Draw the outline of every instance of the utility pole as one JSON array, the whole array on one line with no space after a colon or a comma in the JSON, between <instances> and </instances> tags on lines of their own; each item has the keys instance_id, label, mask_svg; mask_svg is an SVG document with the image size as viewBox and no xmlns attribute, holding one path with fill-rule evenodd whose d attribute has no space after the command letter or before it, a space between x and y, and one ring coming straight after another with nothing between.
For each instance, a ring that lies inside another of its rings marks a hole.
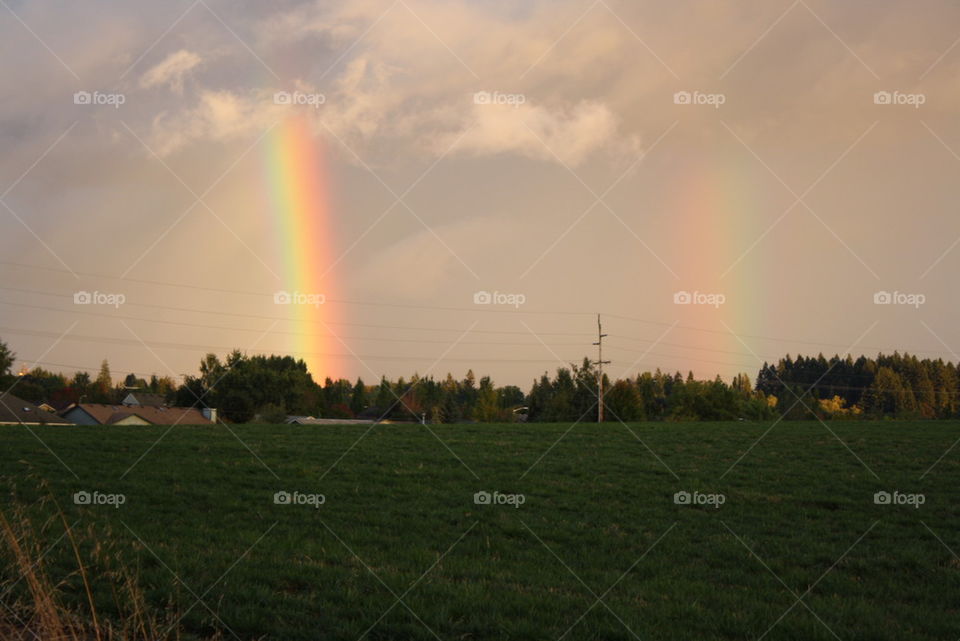
<instances>
[{"instance_id":1,"label":"utility pole","mask_svg":"<svg viewBox=\"0 0 960 641\"><path fill-rule=\"evenodd\" d=\"M603 365L611 363L608 361L604 361L602 355L602 339L608 335L602 333L601 319L600 314L597 315L598 329L598 341L592 344L598 346L598 360L594 362L598 367L598 423L602 423L604 419L604 407L603 370Z\"/></svg>"}]
</instances>

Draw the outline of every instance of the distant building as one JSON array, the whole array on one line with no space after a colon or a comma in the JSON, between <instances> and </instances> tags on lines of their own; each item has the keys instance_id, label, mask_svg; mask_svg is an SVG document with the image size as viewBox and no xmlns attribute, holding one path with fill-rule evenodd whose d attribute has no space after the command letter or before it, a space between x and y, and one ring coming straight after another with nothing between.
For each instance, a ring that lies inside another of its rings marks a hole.
<instances>
[{"instance_id":1,"label":"distant building","mask_svg":"<svg viewBox=\"0 0 960 641\"><path fill-rule=\"evenodd\" d=\"M140 392L137 391L128 393L126 397L122 400L121 404L128 407L164 407L167 405L163 397L158 394Z\"/></svg>"},{"instance_id":2,"label":"distant building","mask_svg":"<svg viewBox=\"0 0 960 641\"><path fill-rule=\"evenodd\" d=\"M62 418L9 393L2 393L0 397L0 425L72 425L69 420Z\"/></svg>"},{"instance_id":3,"label":"distant building","mask_svg":"<svg viewBox=\"0 0 960 641\"><path fill-rule=\"evenodd\" d=\"M285 423L289 425L331 425L354 424L373 424L372 420L352 419L318 418L311 416L288 416Z\"/></svg>"},{"instance_id":4,"label":"distant building","mask_svg":"<svg viewBox=\"0 0 960 641\"><path fill-rule=\"evenodd\" d=\"M176 407L135 406L99 404L73 404L62 413L63 418L80 425L210 425L216 422L216 410L205 408L201 409Z\"/></svg>"}]
</instances>

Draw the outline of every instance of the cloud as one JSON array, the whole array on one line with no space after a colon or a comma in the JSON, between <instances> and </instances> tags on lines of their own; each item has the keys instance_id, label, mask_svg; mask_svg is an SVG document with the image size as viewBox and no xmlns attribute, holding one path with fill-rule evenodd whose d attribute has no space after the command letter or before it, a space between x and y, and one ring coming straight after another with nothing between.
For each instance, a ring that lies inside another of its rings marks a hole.
<instances>
[{"instance_id":1,"label":"cloud","mask_svg":"<svg viewBox=\"0 0 960 641\"><path fill-rule=\"evenodd\" d=\"M152 124L151 145L160 155L168 155L190 144L200 142L226 142L250 135L258 135L280 119L283 110L260 92L246 95L226 90L206 90L201 92L199 99L193 106L176 113L162 113L155 118Z\"/></svg>"},{"instance_id":2,"label":"cloud","mask_svg":"<svg viewBox=\"0 0 960 641\"><path fill-rule=\"evenodd\" d=\"M390 6L366 0L338 4L315 2L273 15L259 26L258 43L291 52L299 45L316 51L318 40L330 53L312 69L301 69L304 78L315 78L328 99L317 115L323 122L318 131L329 130L372 165L398 160L397 150L430 158L446 151L455 140L464 137L452 152L481 156L512 155L575 165L596 154L637 148L638 135L619 129L623 121L602 90L585 94L577 73L571 73L567 52L573 51L580 63L594 69L611 67L629 35L616 20L599 21L592 31L573 33L551 46L568 25L552 6L537 4L507 19L498 11L477 3L427 1ZM549 82L521 82L521 89L528 92L528 103L517 109L474 105L471 96L482 89L508 91L538 57L537 72Z\"/></svg>"},{"instance_id":3,"label":"cloud","mask_svg":"<svg viewBox=\"0 0 960 641\"><path fill-rule=\"evenodd\" d=\"M591 154L614 143L617 135L617 118L605 104L594 101L582 101L570 107L564 106L554 109L525 103L516 105L476 104L471 114L473 118L462 132L455 134L456 150L477 155L491 155L508 153L576 166Z\"/></svg>"},{"instance_id":4,"label":"cloud","mask_svg":"<svg viewBox=\"0 0 960 641\"><path fill-rule=\"evenodd\" d=\"M381 62L362 57L350 62L337 80L333 93L320 115L324 123L350 144L358 144L384 134L395 136L400 134L407 95L395 81L400 70Z\"/></svg>"},{"instance_id":5,"label":"cloud","mask_svg":"<svg viewBox=\"0 0 960 641\"><path fill-rule=\"evenodd\" d=\"M140 88L151 88L166 84L170 89L178 94L182 94L184 76L201 63L202 59L197 53L182 49L167 56L164 60L147 71L140 79Z\"/></svg>"}]
</instances>

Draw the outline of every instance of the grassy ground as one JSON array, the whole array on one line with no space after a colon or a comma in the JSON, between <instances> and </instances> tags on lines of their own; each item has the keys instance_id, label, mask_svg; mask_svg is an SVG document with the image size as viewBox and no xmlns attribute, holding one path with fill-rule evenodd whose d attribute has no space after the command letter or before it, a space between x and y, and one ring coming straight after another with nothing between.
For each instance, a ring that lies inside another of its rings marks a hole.
<instances>
[{"instance_id":1,"label":"grassy ground","mask_svg":"<svg viewBox=\"0 0 960 641\"><path fill-rule=\"evenodd\" d=\"M960 506L960 447L942 457L960 435L957 422L780 423L756 444L770 424L546 425L379 426L319 427L251 426L191 428L85 427L0 429L0 476L12 495L42 518L55 500L82 536L81 554L93 553L91 540L110 541L137 575L151 606L174 613L189 637L223 631L226 638L311 639L567 639L956 639L960 634L960 557ZM53 575L67 575L77 563L63 539L41 561ZM874 504L875 491L924 494L922 506ZM277 491L324 494L323 506L275 504ZM722 493L722 506L677 505L675 492ZM123 494L123 505L74 505L77 491ZM523 505L476 505L477 491L523 494ZM110 580L100 577L91 587L104 615L111 615ZM65 594L81 602L82 593L75 575L64 583ZM54 521L43 532L51 544L64 530ZM12 603L23 585L0 598Z\"/></svg>"}]
</instances>

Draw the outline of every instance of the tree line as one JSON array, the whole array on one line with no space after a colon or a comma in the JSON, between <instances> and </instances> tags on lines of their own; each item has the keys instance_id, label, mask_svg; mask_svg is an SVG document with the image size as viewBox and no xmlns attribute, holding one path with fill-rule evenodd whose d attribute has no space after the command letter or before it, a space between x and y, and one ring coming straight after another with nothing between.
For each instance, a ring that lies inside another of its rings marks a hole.
<instances>
[{"instance_id":1,"label":"tree line","mask_svg":"<svg viewBox=\"0 0 960 641\"><path fill-rule=\"evenodd\" d=\"M465 422L559 422L596 421L600 382L596 368L589 359L540 375L526 392L514 385L496 386L488 375L478 379L470 369L461 380L448 373L444 379L417 375L367 384L362 378L314 381L304 361L289 356L247 355L235 350L222 360L212 352L201 360L197 374L186 376L181 384L168 376L151 375L148 380L129 373L121 384L115 384L105 359L96 378L81 370L70 377L38 367L13 374L15 354L0 340L0 382L6 390L16 381L15 394L26 400L60 407L76 402L117 404L131 390L150 391L179 406L218 408L222 417L231 422L282 422L287 415L444 423ZM910 418L915 419L960 418L960 375L954 363L895 352L874 358L786 356L774 364L763 363L753 384L748 374L739 373L728 382L718 376L711 380L657 370L614 380L603 374L605 421L686 421L800 419Z\"/></svg>"}]
</instances>

